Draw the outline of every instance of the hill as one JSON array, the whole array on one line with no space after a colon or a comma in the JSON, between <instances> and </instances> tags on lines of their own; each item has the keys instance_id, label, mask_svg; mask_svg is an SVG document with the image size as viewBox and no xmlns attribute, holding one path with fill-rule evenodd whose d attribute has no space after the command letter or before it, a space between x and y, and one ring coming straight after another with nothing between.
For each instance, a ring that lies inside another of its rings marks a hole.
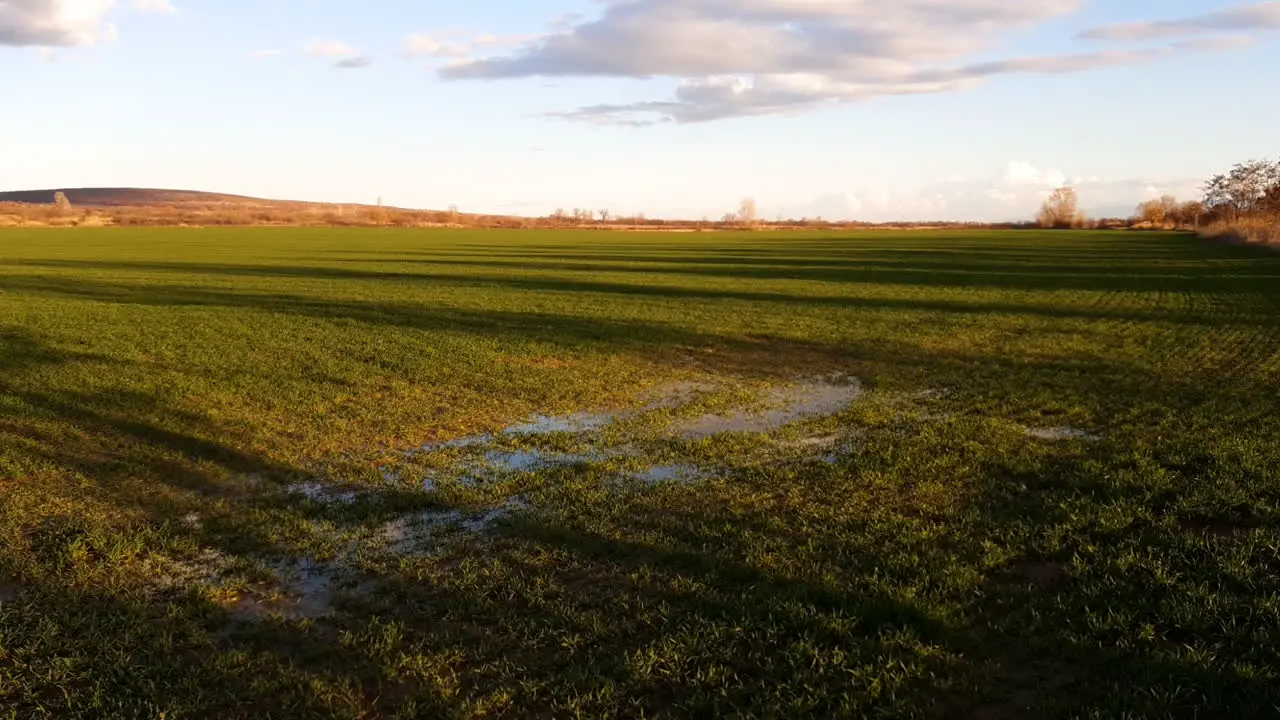
<instances>
[{"instance_id":1,"label":"hill","mask_svg":"<svg viewBox=\"0 0 1280 720\"><path fill-rule=\"evenodd\" d=\"M168 206L186 204L223 204L252 205L275 204L282 202L243 196L196 191L161 189L131 188L61 188L51 189L15 191L0 191L0 202L39 204L52 204L56 193L63 192L73 205L93 207L128 207Z\"/></svg>"}]
</instances>

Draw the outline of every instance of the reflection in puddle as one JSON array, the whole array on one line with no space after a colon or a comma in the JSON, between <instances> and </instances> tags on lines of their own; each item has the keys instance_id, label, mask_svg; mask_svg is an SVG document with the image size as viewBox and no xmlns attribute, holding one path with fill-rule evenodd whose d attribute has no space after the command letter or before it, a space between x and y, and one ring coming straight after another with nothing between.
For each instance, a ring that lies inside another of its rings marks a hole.
<instances>
[{"instance_id":1,"label":"reflection in puddle","mask_svg":"<svg viewBox=\"0 0 1280 720\"><path fill-rule=\"evenodd\" d=\"M652 485L668 482L693 482L713 477L713 473L689 464L671 464L648 467L646 470L629 473L630 477Z\"/></svg>"},{"instance_id":2,"label":"reflection in puddle","mask_svg":"<svg viewBox=\"0 0 1280 720\"><path fill-rule=\"evenodd\" d=\"M286 488L287 494L300 495L314 502L325 504L349 504L355 502L359 496L358 492L350 491L339 491L320 482L311 481L292 485Z\"/></svg>"},{"instance_id":3,"label":"reflection in puddle","mask_svg":"<svg viewBox=\"0 0 1280 720\"><path fill-rule=\"evenodd\" d=\"M535 416L528 422L510 427L502 432L507 435L545 435L557 433L582 433L600 429L615 421L619 417L619 413L590 413L582 412L566 416L558 417L539 415Z\"/></svg>"},{"instance_id":4,"label":"reflection in puddle","mask_svg":"<svg viewBox=\"0 0 1280 720\"><path fill-rule=\"evenodd\" d=\"M508 427L498 432L497 436L517 437L544 436L560 433L579 434L601 430L617 421L663 408L673 407L690 400L698 393L714 390L714 386L708 383L694 382L681 382L667 385L646 394L647 402L639 408L600 412L579 412L563 416L535 415L526 421ZM468 449L492 444L496 436L492 434L483 434L428 444L404 454L408 457L450 449Z\"/></svg>"},{"instance_id":5,"label":"reflection in puddle","mask_svg":"<svg viewBox=\"0 0 1280 720\"><path fill-rule=\"evenodd\" d=\"M863 392L858 379L842 376L835 376L830 378L806 380L771 390L766 400L767 411L754 412L738 409L725 414L706 415L683 424L678 430L682 438L697 440L723 433L767 433L801 420L837 414L852 404Z\"/></svg>"},{"instance_id":6,"label":"reflection in puddle","mask_svg":"<svg viewBox=\"0 0 1280 720\"><path fill-rule=\"evenodd\" d=\"M1053 428L1032 428L1025 431L1027 436L1038 439L1049 441L1057 441L1080 440L1092 442L1101 441L1101 437L1080 429L1071 427L1055 427Z\"/></svg>"},{"instance_id":7,"label":"reflection in puddle","mask_svg":"<svg viewBox=\"0 0 1280 720\"><path fill-rule=\"evenodd\" d=\"M573 453L561 453L528 449L515 451L497 450L485 452L484 463L487 469L496 472L524 472L537 470L549 466L560 466L594 462L598 461L602 458L597 455Z\"/></svg>"},{"instance_id":8,"label":"reflection in puddle","mask_svg":"<svg viewBox=\"0 0 1280 720\"><path fill-rule=\"evenodd\" d=\"M467 512L460 510L429 510L401 517L385 524L378 533L378 537L393 553L402 554L413 552L432 539L439 531L451 528L457 528L469 533L482 533L491 529L494 525L515 513L530 508L525 498L515 497L506 501L503 505L475 512Z\"/></svg>"},{"instance_id":9,"label":"reflection in puddle","mask_svg":"<svg viewBox=\"0 0 1280 720\"><path fill-rule=\"evenodd\" d=\"M245 619L259 619L266 616L277 615L290 619L312 619L333 615L338 571L335 566L304 557L292 561L273 564L272 569L277 577L279 597L263 598L246 595L240 598L232 608L233 613Z\"/></svg>"}]
</instances>

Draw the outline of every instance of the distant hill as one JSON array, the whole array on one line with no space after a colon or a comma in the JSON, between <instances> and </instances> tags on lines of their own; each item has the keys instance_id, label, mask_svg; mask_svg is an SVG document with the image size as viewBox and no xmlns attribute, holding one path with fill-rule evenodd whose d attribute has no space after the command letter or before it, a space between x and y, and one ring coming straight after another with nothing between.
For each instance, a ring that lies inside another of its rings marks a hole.
<instances>
[{"instance_id":1,"label":"distant hill","mask_svg":"<svg viewBox=\"0 0 1280 720\"><path fill-rule=\"evenodd\" d=\"M283 202L235 195L182 190L132 188L66 188L18 191L0 191L0 202L12 202L38 204L53 204L55 193L62 191L73 205L92 207L137 207L187 205L235 204L269 205Z\"/></svg>"}]
</instances>

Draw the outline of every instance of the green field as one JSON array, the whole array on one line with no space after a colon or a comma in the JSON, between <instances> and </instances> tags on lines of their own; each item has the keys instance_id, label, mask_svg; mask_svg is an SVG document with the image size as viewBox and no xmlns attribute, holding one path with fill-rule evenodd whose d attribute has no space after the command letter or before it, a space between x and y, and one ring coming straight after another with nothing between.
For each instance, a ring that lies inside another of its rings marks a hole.
<instances>
[{"instance_id":1,"label":"green field","mask_svg":"<svg viewBox=\"0 0 1280 720\"><path fill-rule=\"evenodd\" d=\"M1273 717L1280 713L1280 255L1162 233L966 232L671 234L176 228L0 231L0 718L848 717L1003 718ZM852 402L761 431L690 433L706 417L753 417L823 376ZM569 417L546 433L499 431L539 415Z\"/></svg>"}]
</instances>

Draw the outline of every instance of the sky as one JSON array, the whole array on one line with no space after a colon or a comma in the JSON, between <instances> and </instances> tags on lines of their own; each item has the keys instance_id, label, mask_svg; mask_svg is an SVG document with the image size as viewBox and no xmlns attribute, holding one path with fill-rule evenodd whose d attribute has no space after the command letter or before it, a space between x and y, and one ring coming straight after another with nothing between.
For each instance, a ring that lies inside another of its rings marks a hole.
<instances>
[{"instance_id":1,"label":"sky","mask_svg":"<svg viewBox=\"0 0 1280 720\"><path fill-rule=\"evenodd\" d=\"M996 221L1029 218L1051 189L1070 184L1093 216L1128 215L1139 202L1167 193L1192 200L1207 177L1249 158L1280 158L1280 0L1241 3L1204 0L317 0L0 0L0 190L70 187L142 187L205 190L273 198L343 202L528 215L575 207L654 217L719 218L751 196L764 217L822 217L827 219Z\"/></svg>"}]
</instances>

